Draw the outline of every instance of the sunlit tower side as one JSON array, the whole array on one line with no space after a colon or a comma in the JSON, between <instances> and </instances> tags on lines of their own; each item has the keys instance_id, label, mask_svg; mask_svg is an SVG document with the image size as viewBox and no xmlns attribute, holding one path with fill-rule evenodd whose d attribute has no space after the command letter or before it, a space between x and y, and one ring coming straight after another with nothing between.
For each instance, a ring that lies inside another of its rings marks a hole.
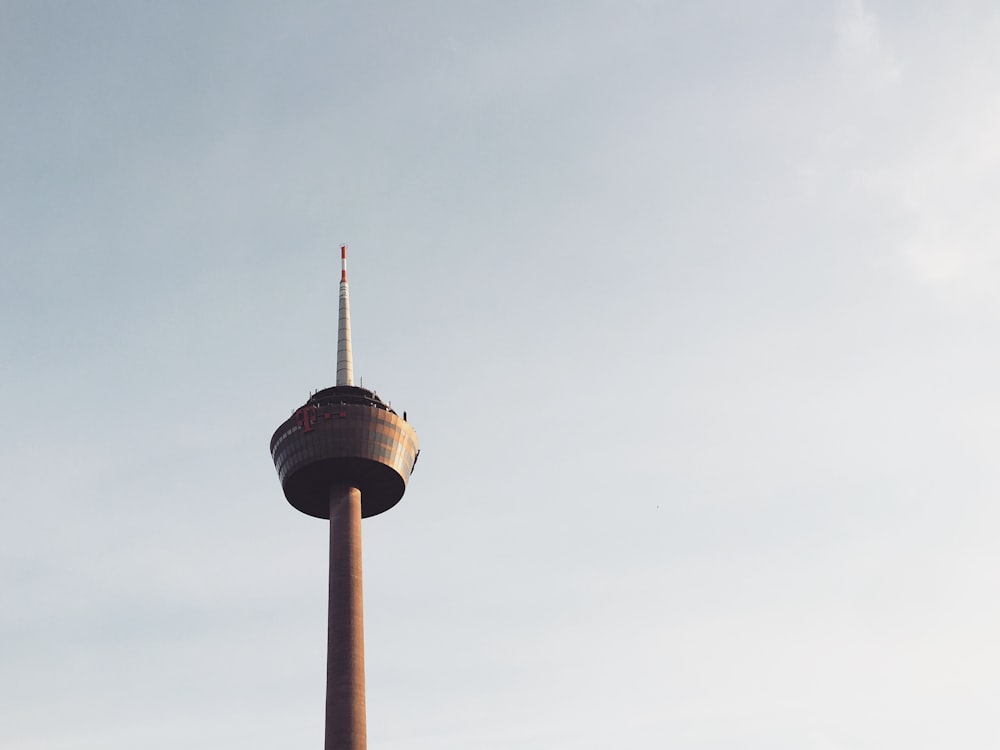
<instances>
[{"instance_id":1,"label":"sunlit tower side","mask_svg":"<svg viewBox=\"0 0 1000 750\"><path fill-rule=\"evenodd\" d=\"M345 244L341 249L336 385L316 392L276 429L270 443L272 457L287 501L301 512L330 521L329 604L325 750L366 750L366 737L361 534L361 519L387 511L401 499L420 450L414 429L372 390L354 386Z\"/></svg>"}]
</instances>

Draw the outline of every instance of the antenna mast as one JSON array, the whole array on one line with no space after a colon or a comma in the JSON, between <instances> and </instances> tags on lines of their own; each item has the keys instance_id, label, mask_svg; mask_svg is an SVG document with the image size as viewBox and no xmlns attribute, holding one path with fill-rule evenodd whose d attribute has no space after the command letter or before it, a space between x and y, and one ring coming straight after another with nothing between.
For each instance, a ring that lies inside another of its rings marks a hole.
<instances>
[{"instance_id":1,"label":"antenna mast","mask_svg":"<svg viewBox=\"0 0 1000 750\"><path fill-rule=\"evenodd\" d=\"M341 277L339 291L339 319L337 353L337 365L336 386L344 385L353 386L353 370L348 282L347 277L347 244L341 246Z\"/></svg>"}]
</instances>

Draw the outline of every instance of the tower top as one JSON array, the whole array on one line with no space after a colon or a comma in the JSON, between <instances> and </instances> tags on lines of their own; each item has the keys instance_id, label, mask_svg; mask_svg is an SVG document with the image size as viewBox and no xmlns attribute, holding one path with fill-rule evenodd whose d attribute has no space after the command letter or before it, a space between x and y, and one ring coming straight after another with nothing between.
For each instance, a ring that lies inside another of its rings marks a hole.
<instances>
[{"instance_id":1,"label":"tower top","mask_svg":"<svg viewBox=\"0 0 1000 750\"><path fill-rule=\"evenodd\" d=\"M330 518L332 488L347 486L361 491L361 516L366 517L379 514L391 508L401 499L416 462L419 446L416 433L404 415L399 415L373 391L354 385L346 262L347 248L345 244L341 249L341 278L340 282L336 385L317 391L274 431L270 444L271 454L286 498L292 506L309 515L320 518Z\"/></svg>"},{"instance_id":2,"label":"tower top","mask_svg":"<svg viewBox=\"0 0 1000 750\"><path fill-rule=\"evenodd\" d=\"M353 386L353 366L350 321L349 291L347 276L347 244L341 246L341 277L339 291L339 318L337 348L337 364L336 385L340 386L344 385Z\"/></svg>"}]
</instances>

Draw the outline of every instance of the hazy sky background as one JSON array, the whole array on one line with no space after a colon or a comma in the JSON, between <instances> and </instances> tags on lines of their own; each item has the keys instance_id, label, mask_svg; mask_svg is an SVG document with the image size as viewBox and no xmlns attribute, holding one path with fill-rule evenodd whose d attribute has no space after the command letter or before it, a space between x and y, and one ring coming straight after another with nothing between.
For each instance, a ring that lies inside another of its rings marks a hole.
<instances>
[{"instance_id":1,"label":"hazy sky background","mask_svg":"<svg viewBox=\"0 0 1000 750\"><path fill-rule=\"evenodd\" d=\"M327 527L286 504L267 450L271 433L312 390L334 383L339 242L349 242L356 374L411 418L423 455L401 505L364 525L369 747L373 750L733 750L993 750L1000 745L1000 567L998 333L1000 326L1000 8L993 2L711 0L700 2L71 2L0 0L0 494L0 746L14 750L239 750L321 747L325 672Z\"/></svg>"}]
</instances>

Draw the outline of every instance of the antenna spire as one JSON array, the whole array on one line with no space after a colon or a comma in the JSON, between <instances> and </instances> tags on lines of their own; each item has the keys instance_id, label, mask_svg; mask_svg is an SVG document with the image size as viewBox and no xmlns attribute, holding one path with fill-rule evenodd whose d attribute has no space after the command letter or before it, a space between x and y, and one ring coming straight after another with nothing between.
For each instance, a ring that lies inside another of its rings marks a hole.
<instances>
[{"instance_id":1,"label":"antenna spire","mask_svg":"<svg viewBox=\"0 0 1000 750\"><path fill-rule=\"evenodd\" d=\"M337 369L336 386L346 385L353 386L353 368L351 338L349 296L347 273L347 244L341 246L341 277L339 291L339 319L337 353Z\"/></svg>"}]
</instances>

